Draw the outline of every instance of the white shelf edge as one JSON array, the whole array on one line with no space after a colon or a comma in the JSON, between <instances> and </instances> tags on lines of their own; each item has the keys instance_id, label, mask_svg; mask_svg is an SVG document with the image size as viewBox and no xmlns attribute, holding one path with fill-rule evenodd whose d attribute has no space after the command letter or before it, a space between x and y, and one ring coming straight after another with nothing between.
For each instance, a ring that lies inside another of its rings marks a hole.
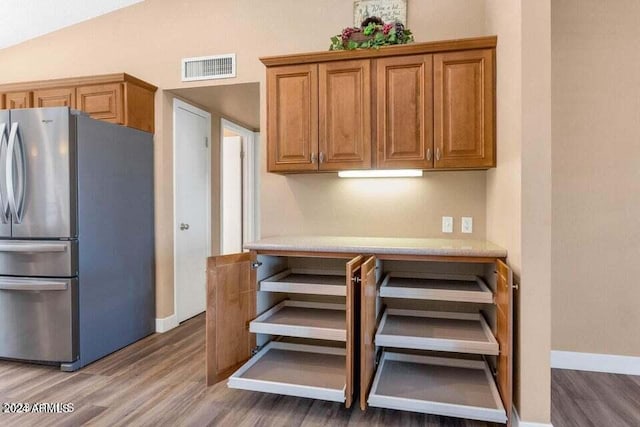
<instances>
[{"instance_id":1,"label":"white shelf edge","mask_svg":"<svg viewBox=\"0 0 640 427\"><path fill-rule=\"evenodd\" d=\"M346 342L347 337L346 324L344 329L327 328L319 327L295 325L272 323L263 322L272 316L277 312L288 306L293 307L301 307L315 309L338 310L345 311L345 322L346 320L346 305L342 304L311 302L303 301L284 300L262 314L249 323L249 331L253 333L288 336L292 337L318 339Z\"/></svg>"},{"instance_id":2,"label":"white shelf edge","mask_svg":"<svg viewBox=\"0 0 640 427\"><path fill-rule=\"evenodd\" d=\"M479 420L498 423L506 423L507 419L503 404L496 386L486 362L457 359L452 359L384 352L368 397L369 406L423 413ZM393 360L417 363L434 364L444 366L452 366L476 369L483 369L486 375L489 386L497 408L486 408L438 402L381 395L375 393L378 387L382 371L387 360Z\"/></svg>"},{"instance_id":3,"label":"white shelf edge","mask_svg":"<svg viewBox=\"0 0 640 427\"><path fill-rule=\"evenodd\" d=\"M266 353L272 349L279 349L315 353L340 355L346 357L346 349L338 348L279 342L270 342L246 363L229 377L226 385L231 388L262 392L308 398L319 399L337 402L344 402L346 394L346 377L345 384L341 389L335 389L322 387L299 385L281 382L244 378L241 376L245 373L263 357Z\"/></svg>"},{"instance_id":4,"label":"white shelf edge","mask_svg":"<svg viewBox=\"0 0 640 427\"><path fill-rule=\"evenodd\" d=\"M454 352L498 356L500 351L499 345L485 319L480 313L464 313L393 309L386 309L379 325L377 331L382 331L388 319L388 315L410 316L414 317L435 318L469 320L478 320L488 341L477 341L443 338L430 338L402 335L393 335L376 332L375 341L375 346L424 350Z\"/></svg>"},{"instance_id":5,"label":"white shelf edge","mask_svg":"<svg viewBox=\"0 0 640 427\"><path fill-rule=\"evenodd\" d=\"M469 302L475 303L492 304L494 301L493 293L480 276L468 275L455 275L428 273L400 272L389 272L386 275L380 287L379 293L380 297L390 298L417 299L440 301ZM449 290L393 287L389 287L389 282L393 277L417 279L438 280L459 280L476 282L481 289L480 291Z\"/></svg>"},{"instance_id":6,"label":"white shelf edge","mask_svg":"<svg viewBox=\"0 0 640 427\"><path fill-rule=\"evenodd\" d=\"M346 271L328 270L304 269L297 269L288 269L260 281L258 287L258 291L269 292L294 293L318 295L346 296ZM319 283L283 282L279 280L292 274L326 275L329 276L345 276L345 286L337 285L331 285Z\"/></svg>"}]
</instances>

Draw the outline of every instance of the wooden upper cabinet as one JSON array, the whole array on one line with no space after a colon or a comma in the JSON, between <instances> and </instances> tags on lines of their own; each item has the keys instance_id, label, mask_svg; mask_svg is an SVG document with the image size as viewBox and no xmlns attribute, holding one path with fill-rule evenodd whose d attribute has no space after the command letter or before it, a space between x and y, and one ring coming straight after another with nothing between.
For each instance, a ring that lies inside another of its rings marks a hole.
<instances>
[{"instance_id":1,"label":"wooden upper cabinet","mask_svg":"<svg viewBox=\"0 0 640 427\"><path fill-rule=\"evenodd\" d=\"M33 93L33 107L37 108L54 107L66 107L75 108L75 88L56 88L52 89L47 89L35 90Z\"/></svg>"},{"instance_id":2,"label":"wooden upper cabinet","mask_svg":"<svg viewBox=\"0 0 640 427\"><path fill-rule=\"evenodd\" d=\"M377 66L376 104L377 114L377 168L409 168L428 169L433 167L432 94L432 55L415 55L414 56L392 57L376 60Z\"/></svg>"},{"instance_id":3,"label":"wooden upper cabinet","mask_svg":"<svg viewBox=\"0 0 640 427\"><path fill-rule=\"evenodd\" d=\"M123 85L119 83L83 86L77 88L77 108L82 111L88 113L90 117L114 123L123 124L123 109Z\"/></svg>"},{"instance_id":4,"label":"wooden upper cabinet","mask_svg":"<svg viewBox=\"0 0 640 427\"><path fill-rule=\"evenodd\" d=\"M15 109L30 108L33 106L32 101L32 96L31 92L27 91L22 91L18 92L11 92L4 95L4 109Z\"/></svg>"},{"instance_id":5,"label":"wooden upper cabinet","mask_svg":"<svg viewBox=\"0 0 640 427\"><path fill-rule=\"evenodd\" d=\"M93 118L118 124L148 132L153 132L155 119L154 100L157 87L124 73L106 75L70 78L0 85L0 108L10 109L40 107L68 107L80 110L88 114Z\"/></svg>"},{"instance_id":6,"label":"wooden upper cabinet","mask_svg":"<svg viewBox=\"0 0 640 427\"><path fill-rule=\"evenodd\" d=\"M495 115L495 49L497 37L486 37L391 46L379 48L297 54L260 58L267 68L267 124L268 171L277 173L320 172L354 169L486 169L496 166Z\"/></svg>"},{"instance_id":7,"label":"wooden upper cabinet","mask_svg":"<svg viewBox=\"0 0 640 427\"><path fill-rule=\"evenodd\" d=\"M347 169L365 169L371 167L371 107L370 60L358 60L354 61L342 61L319 64L319 171L333 171Z\"/></svg>"},{"instance_id":8,"label":"wooden upper cabinet","mask_svg":"<svg viewBox=\"0 0 640 427\"><path fill-rule=\"evenodd\" d=\"M267 90L268 94L267 119L269 124L267 132L268 158L268 171L273 172L293 172L314 171L318 170L318 64L312 64L269 68L267 74Z\"/></svg>"},{"instance_id":9,"label":"wooden upper cabinet","mask_svg":"<svg viewBox=\"0 0 640 427\"><path fill-rule=\"evenodd\" d=\"M435 168L485 168L495 166L494 111L494 68L493 49L482 49L438 54L434 55L434 127L435 139L434 143L436 151Z\"/></svg>"}]
</instances>

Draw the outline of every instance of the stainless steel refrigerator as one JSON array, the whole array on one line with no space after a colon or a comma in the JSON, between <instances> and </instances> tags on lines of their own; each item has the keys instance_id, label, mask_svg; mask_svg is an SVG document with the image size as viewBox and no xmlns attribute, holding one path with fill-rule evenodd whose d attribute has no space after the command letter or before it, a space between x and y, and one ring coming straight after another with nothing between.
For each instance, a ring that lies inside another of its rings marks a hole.
<instances>
[{"instance_id":1,"label":"stainless steel refrigerator","mask_svg":"<svg viewBox=\"0 0 640 427\"><path fill-rule=\"evenodd\" d=\"M126 127L95 120L64 107L0 111L0 358L57 364L64 370L75 370L152 333L155 322L153 185L153 139L151 134Z\"/></svg>"}]
</instances>

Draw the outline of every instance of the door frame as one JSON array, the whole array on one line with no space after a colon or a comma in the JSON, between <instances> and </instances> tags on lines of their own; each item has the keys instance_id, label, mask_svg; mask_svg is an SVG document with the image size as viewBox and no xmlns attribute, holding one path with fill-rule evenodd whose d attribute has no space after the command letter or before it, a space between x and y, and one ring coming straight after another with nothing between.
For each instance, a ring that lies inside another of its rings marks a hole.
<instances>
[{"instance_id":1,"label":"door frame","mask_svg":"<svg viewBox=\"0 0 640 427\"><path fill-rule=\"evenodd\" d=\"M206 164L206 214L207 256L212 256L211 231L211 165L211 114L195 106L177 98L173 98L173 110L172 114L173 118L172 162L173 178L172 182L173 190L173 198L172 202L173 208L173 234L173 274L174 306L175 326L179 325L177 305L178 294L177 273L176 262L177 264L177 218L176 214L177 208L176 204L177 182L176 152L177 152L176 136L177 132L177 110L181 109L202 117L207 121L207 135L208 141L207 145L208 157ZM205 271L205 265L206 259L203 262L203 271ZM206 274L205 276L205 287L206 285Z\"/></svg>"},{"instance_id":2,"label":"door frame","mask_svg":"<svg viewBox=\"0 0 640 427\"><path fill-rule=\"evenodd\" d=\"M243 214L246 212L253 213L244 217L242 226L243 238L246 234L248 241L254 241L259 237L258 220L258 194L259 172L257 160L258 156L258 151L259 133L251 130L228 119L221 117L220 122L220 148L219 158L222 159L222 154L225 128L233 131L242 137L242 148L244 155L242 160L243 170L243 191L247 190L243 195L242 206ZM222 249L224 231L222 219L223 215L223 206L220 202L220 235L219 244ZM222 200L224 188L223 185L223 166L221 163L219 172L220 186L220 192L219 199Z\"/></svg>"}]
</instances>

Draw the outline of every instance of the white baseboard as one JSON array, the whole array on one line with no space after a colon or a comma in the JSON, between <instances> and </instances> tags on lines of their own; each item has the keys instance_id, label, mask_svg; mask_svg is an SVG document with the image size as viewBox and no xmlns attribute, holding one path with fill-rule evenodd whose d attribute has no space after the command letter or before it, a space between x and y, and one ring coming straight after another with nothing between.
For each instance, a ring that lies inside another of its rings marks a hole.
<instances>
[{"instance_id":1,"label":"white baseboard","mask_svg":"<svg viewBox=\"0 0 640 427\"><path fill-rule=\"evenodd\" d=\"M512 421L513 427L552 427L554 426L550 423L544 423L530 422L522 421L519 416L514 406L513 411L513 419Z\"/></svg>"},{"instance_id":2,"label":"white baseboard","mask_svg":"<svg viewBox=\"0 0 640 427\"><path fill-rule=\"evenodd\" d=\"M551 368L599 372L632 375L640 375L640 357L588 353L561 351L551 351Z\"/></svg>"},{"instance_id":3,"label":"white baseboard","mask_svg":"<svg viewBox=\"0 0 640 427\"><path fill-rule=\"evenodd\" d=\"M156 318L156 333L163 333L168 331L178 326L179 324L175 314L164 318Z\"/></svg>"}]
</instances>

